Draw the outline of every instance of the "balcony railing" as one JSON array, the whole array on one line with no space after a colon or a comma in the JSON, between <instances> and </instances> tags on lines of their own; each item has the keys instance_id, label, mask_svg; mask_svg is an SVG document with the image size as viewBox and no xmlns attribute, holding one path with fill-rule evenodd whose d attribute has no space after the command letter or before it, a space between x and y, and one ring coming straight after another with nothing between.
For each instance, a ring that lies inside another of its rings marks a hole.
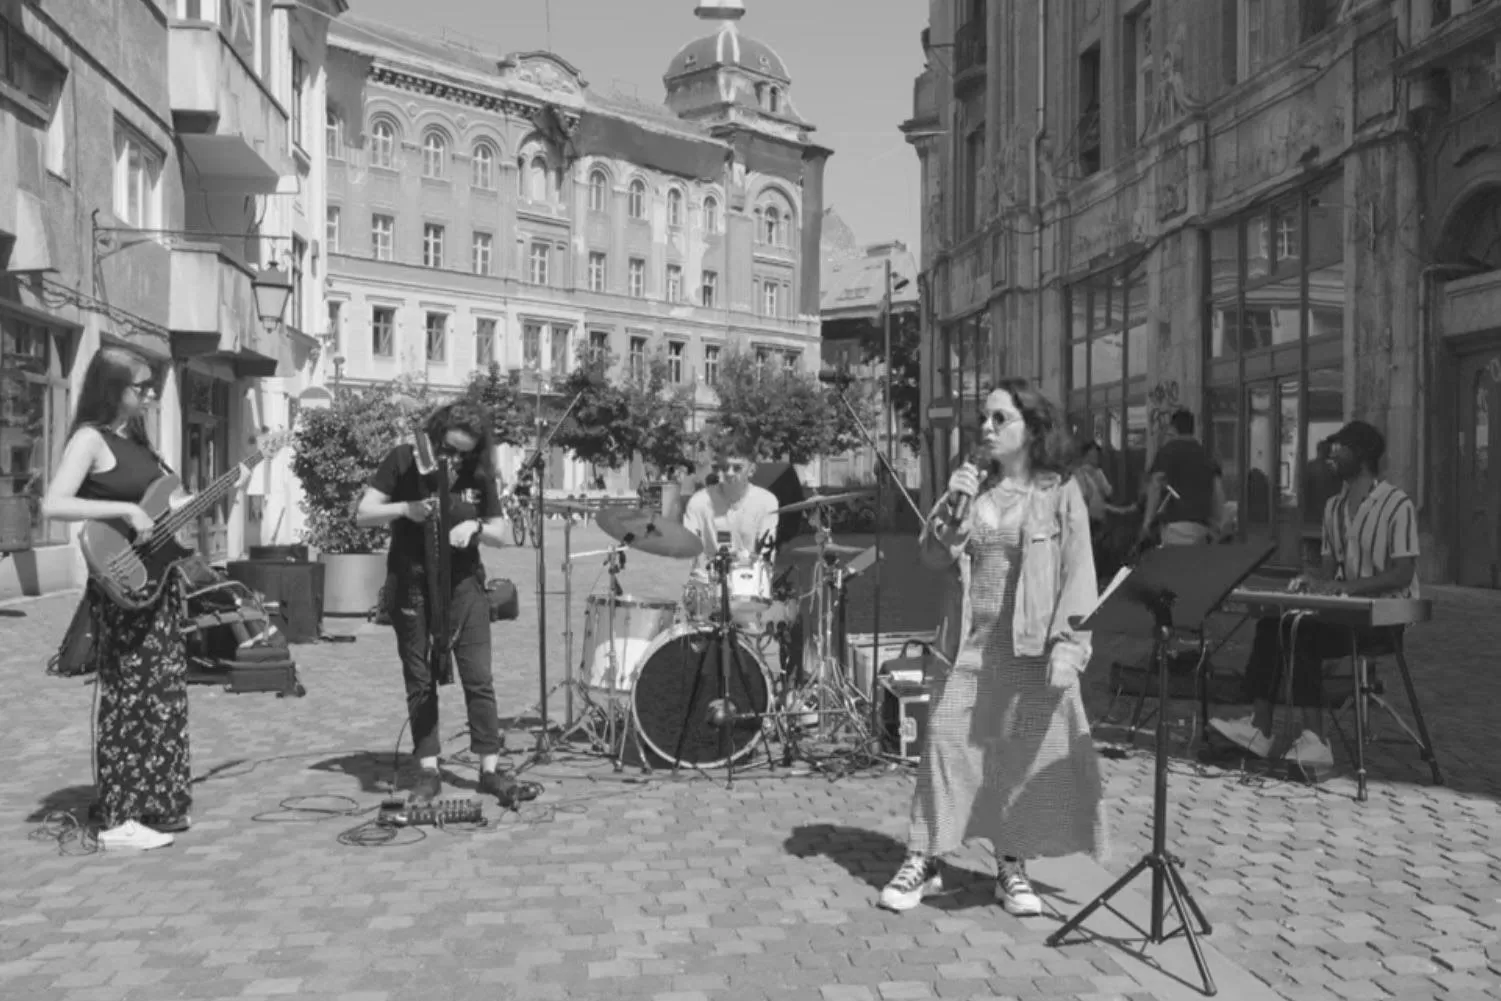
<instances>
[{"instance_id":1,"label":"balcony railing","mask_svg":"<svg viewBox=\"0 0 1501 1001\"><path fill-rule=\"evenodd\" d=\"M955 92L966 91L985 78L988 60L987 22L983 18L971 21L960 27L955 36Z\"/></svg>"}]
</instances>

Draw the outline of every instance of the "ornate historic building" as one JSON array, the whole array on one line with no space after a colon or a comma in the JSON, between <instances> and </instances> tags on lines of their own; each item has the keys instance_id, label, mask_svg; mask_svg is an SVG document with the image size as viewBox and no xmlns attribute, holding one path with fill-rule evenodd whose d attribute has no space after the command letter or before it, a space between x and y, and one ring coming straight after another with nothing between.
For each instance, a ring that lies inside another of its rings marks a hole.
<instances>
[{"instance_id":1,"label":"ornate historic building","mask_svg":"<svg viewBox=\"0 0 1501 1001\"><path fill-rule=\"evenodd\" d=\"M328 339L338 381L370 383L413 372L439 389L456 390L490 363L519 373L524 386L547 395L583 350L606 350L626 366L661 353L674 383L692 386L700 408L711 407L717 370L729 351L753 352L770 363L816 368L818 361L819 256L823 166L829 152L811 141L812 126L797 115L786 68L770 48L739 31L740 0L700 6L709 33L685 46L667 63L665 106L598 91L565 59L545 51L494 56L349 17L335 28L327 122L330 187L325 244L329 252ZM589 471L554 456L548 485L569 490L585 485ZM626 486L628 471L616 471L612 486ZM507 477L519 453L502 457Z\"/></svg>"},{"instance_id":2,"label":"ornate historic building","mask_svg":"<svg viewBox=\"0 0 1501 1001\"><path fill-rule=\"evenodd\" d=\"M1495 118L1497 3L1271 0L1015 3L933 0L912 119L903 126L923 161L929 485L945 481L949 459L973 440L978 401L1001 372L1035 378L1066 405L1075 432L1103 444L1118 502L1134 497L1163 422L1180 405L1198 413L1202 436L1222 463L1242 533L1276 539L1279 561L1292 563L1316 550L1321 506L1329 488L1318 461L1318 443L1344 420L1359 416L1386 431L1388 471L1419 503L1427 578L1495 583L1499 484L1486 452L1497 359L1495 277L1497 259ZM1487 556L1471 550L1472 531L1492 540Z\"/></svg>"}]
</instances>

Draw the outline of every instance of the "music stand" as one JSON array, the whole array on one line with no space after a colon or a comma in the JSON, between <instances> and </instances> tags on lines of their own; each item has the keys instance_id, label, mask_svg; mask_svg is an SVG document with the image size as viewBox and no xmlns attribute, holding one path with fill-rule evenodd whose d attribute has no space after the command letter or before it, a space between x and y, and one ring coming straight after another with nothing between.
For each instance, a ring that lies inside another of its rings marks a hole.
<instances>
[{"instance_id":1,"label":"music stand","mask_svg":"<svg viewBox=\"0 0 1501 1001\"><path fill-rule=\"evenodd\" d=\"M1160 691L1164 700L1169 689L1168 644L1175 629L1197 629L1205 618L1276 549L1272 543L1263 542L1228 545L1155 548L1143 555L1134 568L1121 570L1087 619L1070 623L1083 630L1152 637ZM1047 944L1053 948L1147 869L1152 872L1151 913L1148 941L1154 946L1183 931L1208 996L1218 993L1198 940L1198 934L1209 935L1213 930L1192 895L1181 872L1181 861L1167 851L1168 732L1166 711L1157 712L1152 848L1130 870L1048 937ZM1164 896L1169 898L1181 924L1179 930L1164 932Z\"/></svg>"}]
</instances>

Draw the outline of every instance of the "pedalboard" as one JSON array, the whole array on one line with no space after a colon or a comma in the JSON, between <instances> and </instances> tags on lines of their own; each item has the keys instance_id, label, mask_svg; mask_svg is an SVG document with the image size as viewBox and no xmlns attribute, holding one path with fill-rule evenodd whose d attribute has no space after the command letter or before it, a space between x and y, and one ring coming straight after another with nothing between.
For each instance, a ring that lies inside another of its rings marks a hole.
<instances>
[{"instance_id":1,"label":"pedalboard","mask_svg":"<svg viewBox=\"0 0 1501 1001\"><path fill-rule=\"evenodd\" d=\"M387 799L380 807L378 821L381 825L397 827L420 826L481 825L485 823L481 802L476 799L443 799L424 804L414 803L400 799Z\"/></svg>"}]
</instances>

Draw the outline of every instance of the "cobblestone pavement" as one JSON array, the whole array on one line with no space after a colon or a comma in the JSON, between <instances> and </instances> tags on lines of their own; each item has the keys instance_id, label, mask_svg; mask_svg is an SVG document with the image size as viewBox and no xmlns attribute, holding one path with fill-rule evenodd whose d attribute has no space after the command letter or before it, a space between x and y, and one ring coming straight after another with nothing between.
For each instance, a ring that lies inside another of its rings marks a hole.
<instances>
[{"instance_id":1,"label":"cobblestone pavement","mask_svg":"<svg viewBox=\"0 0 1501 1001\"><path fill-rule=\"evenodd\" d=\"M90 686L42 675L77 598L67 594L0 606L0 672L8 762L0 777L0 996L35 1001L269 997L379 1001L417 995L458 999L608 998L859 1001L940 998L1166 999L1194 995L1108 940L1051 950L1042 939L1088 897L1058 889L1081 860L1039 870L1053 915L1023 923L992 905L979 850L955 860L959 887L904 916L874 909L875 892L899 861L911 780L904 770L838 779L749 772L732 789L703 776L641 778L588 758L560 758L529 770L547 790L519 816L486 806L491 825L475 833L425 829L376 847L342 834L370 820L390 771L404 705L389 630L356 622L330 621L355 642L294 647L308 695L300 700L192 689L195 826L168 851L90 855L41 831L48 811L83 811L90 797ZM1225 998L1350 999L1495 998L1501 978L1501 757L1494 717L1500 703L1501 595L1434 588L1438 622L1414 631L1411 659L1448 784L1433 787L1412 748L1380 740L1373 750L1371 801L1356 804L1348 773L1313 789L1175 761L1170 843L1214 926L1212 961ZM533 552L491 556L491 570L519 582L524 618L494 627L503 714L516 716L538 693ZM1116 849L1105 868L1122 873L1150 844L1151 758L1139 751L1104 759ZM634 594L672 594L684 566L633 554L625 583ZM450 794L467 796L474 774L459 737L446 743ZM1091 711L1103 711L1108 661L1134 652L1103 640L1091 678ZM562 672L562 603L549 597L552 674ZM582 633L582 594L597 586L598 561L575 574L575 629ZM549 589L560 590L561 532L549 529ZM444 691L444 734L462 729L458 692ZM1187 952L1177 939L1145 951L1164 963ZM589 528L574 532L574 549L597 548L603 537ZM530 738L512 731L513 762Z\"/></svg>"}]
</instances>

